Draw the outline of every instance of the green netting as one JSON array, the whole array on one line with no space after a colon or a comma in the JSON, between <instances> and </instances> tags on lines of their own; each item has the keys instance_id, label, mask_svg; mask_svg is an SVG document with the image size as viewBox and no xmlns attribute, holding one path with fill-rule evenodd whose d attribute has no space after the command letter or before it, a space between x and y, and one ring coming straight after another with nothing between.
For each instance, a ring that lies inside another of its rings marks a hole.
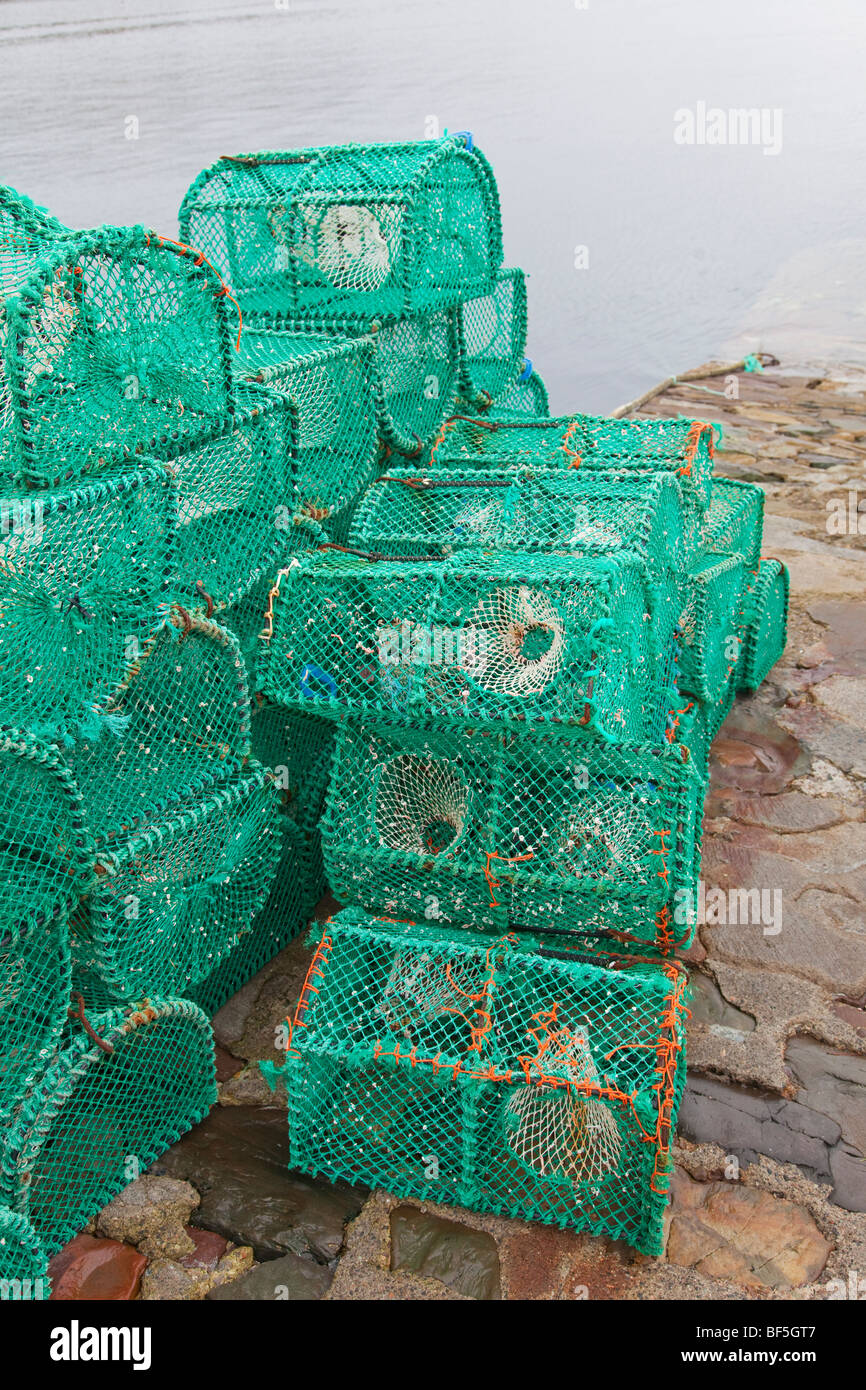
<instances>
[{"instance_id":1,"label":"green netting","mask_svg":"<svg viewBox=\"0 0 866 1390\"><path fill-rule=\"evenodd\" d=\"M789 588L789 575L786 566L777 560L763 560L756 575L748 574L749 585L744 596L743 607L743 623L744 639L737 676L738 687L742 690L757 690L786 647Z\"/></svg>"},{"instance_id":2,"label":"green netting","mask_svg":"<svg viewBox=\"0 0 866 1390\"><path fill-rule=\"evenodd\" d=\"M740 554L750 570L756 568L760 561L763 531L764 491L760 486L742 480L714 477L710 505L704 516L701 541L704 550L721 554Z\"/></svg>"},{"instance_id":3,"label":"green netting","mask_svg":"<svg viewBox=\"0 0 866 1390\"><path fill-rule=\"evenodd\" d=\"M395 561L330 551L303 558L282 572L271 596L273 619L258 669L263 690L275 701L332 716L381 714L429 723L561 721L620 740L642 741L671 705L670 693L663 685L667 640L675 630L679 607L675 588L650 581L644 562L626 551L612 558L464 551L447 562Z\"/></svg>"},{"instance_id":4,"label":"green netting","mask_svg":"<svg viewBox=\"0 0 866 1390\"><path fill-rule=\"evenodd\" d=\"M557 948L507 937L491 942L472 933L455 942L429 926L400 925L344 911L327 925L293 1021L285 1071L292 1168L431 1201L621 1237L647 1254L659 1254L672 1165L669 1146L684 1085L685 971L613 957L565 959Z\"/></svg>"},{"instance_id":5,"label":"green netting","mask_svg":"<svg viewBox=\"0 0 866 1390\"><path fill-rule=\"evenodd\" d=\"M548 734L516 735L475 728L460 733L345 726L338 733L322 833L328 881L337 900L403 919L426 919L450 926L508 930L621 931L643 942L665 938L675 891L691 893L694 887L696 814L704 788L679 746L650 747L586 742Z\"/></svg>"},{"instance_id":6,"label":"green netting","mask_svg":"<svg viewBox=\"0 0 866 1390\"><path fill-rule=\"evenodd\" d=\"M643 559L650 570L661 577L681 569L693 558L690 533L686 531L681 487L671 475L597 471L583 475L580 470L538 469L434 471L422 477L410 468L392 468L368 490L360 504L351 532L351 543L358 548L396 555L442 555L473 547L527 550L574 551L594 556L630 551Z\"/></svg>"},{"instance_id":7,"label":"green netting","mask_svg":"<svg viewBox=\"0 0 866 1390\"><path fill-rule=\"evenodd\" d=\"M523 373L516 382L505 388L485 413L486 420L505 421L524 418L533 419L549 417L550 413L547 389L543 380L539 374L531 369L532 363L527 359Z\"/></svg>"},{"instance_id":8,"label":"green netting","mask_svg":"<svg viewBox=\"0 0 866 1390\"><path fill-rule=\"evenodd\" d=\"M167 433L195 437L201 426L221 417L234 401L225 290L216 273L193 252L139 228L102 227L94 231L67 232L6 190L0 198L0 428L5 437L0 453L8 472L10 462L19 478L41 484L75 480L86 471L117 459L123 449L147 448Z\"/></svg>"},{"instance_id":9,"label":"green netting","mask_svg":"<svg viewBox=\"0 0 866 1390\"><path fill-rule=\"evenodd\" d=\"M154 999L136 1009L124 1007L87 1017L96 1041L77 1024L70 1031L67 1043L38 1087L26 1099L9 1130L0 1165L0 1199L15 1212L28 1218L50 1256L86 1225L90 1218L206 1114L216 1099L213 1034L207 1016L188 1000Z\"/></svg>"},{"instance_id":10,"label":"green netting","mask_svg":"<svg viewBox=\"0 0 866 1390\"><path fill-rule=\"evenodd\" d=\"M451 419L441 433L431 452L431 463L448 468L484 467L489 468L516 465L562 467L588 471L597 469L638 470L674 474L680 481L684 495L699 513L705 512L710 500L714 451L713 426L683 419L623 420L577 414L540 420Z\"/></svg>"},{"instance_id":11,"label":"green netting","mask_svg":"<svg viewBox=\"0 0 866 1390\"><path fill-rule=\"evenodd\" d=\"M527 329L527 298L524 272L516 268L503 268L498 271L494 292L461 302L458 312L460 367L459 392L465 402L488 405L514 385L524 366Z\"/></svg>"},{"instance_id":12,"label":"green netting","mask_svg":"<svg viewBox=\"0 0 866 1390\"><path fill-rule=\"evenodd\" d=\"M719 556L712 554L699 560L690 572L686 587L686 601L680 624L682 636L679 677L680 688L712 705L722 699L738 660L741 619L740 610L745 578L744 563L740 555Z\"/></svg>"},{"instance_id":13,"label":"green netting","mask_svg":"<svg viewBox=\"0 0 866 1390\"><path fill-rule=\"evenodd\" d=\"M47 1271L47 1262L40 1240L27 1220L5 1207L0 1207L0 1301L42 1301L49 1298L51 1286Z\"/></svg>"},{"instance_id":14,"label":"green netting","mask_svg":"<svg viewBox=\"0 0 866 1390\"><path fill-rule=\"evenodd\" d=\"M75 903L94 872L92 841L85 826L82 797L56 750L22 731L4 727L0 729L0 880L4 889L0 906L0 941L7 943L30 929L42 927Z\"/></svg>"},{"instance_id":15,"label":"green netting","mask_svg":"<svg viewBox=\"0 0 866 1390\"><path fill-rule=\"evenodd\" d=\"M102 1009L115 1002L138 1000L150 993L185 996L216 967L251 926L271 891L280 855L279 797L269 775L252 765L242 773L230 775L203 796L183 798L164 815L155 817L129 838L98 857L96 885L70 919L71 943L77 980L90 1008Z\"/></svg>"},{"instance_id":16,"label":"green netting","mask_svg":"<svg viewBox=\"0 0 866 1390\"><path fill-rule=\"evenodd\" d=\"M0 496L0 717L5 723L58 726L87 719L93 708L103 705L123 679L132 655L149 641L165 621L173 594L173 542L176 519L175 486L164 468L150 467L49 493L19 492Z\"/></svg>"},{"instance_id":17,"label":"green netting","mask_svg":"<svg viewBox=\"0 0 866 1390\"><path fill-rule=\"evenodd\" d=\"M180 212L181 237L200 247L232 284L249 322L269 313L298 318L329 316L364 327L373 319L435 309L490 291L503 254L498 194L489 163L464 135L422 142L369 145L354 144L286 152L264 152L222 158L199 175L185 196Z\"/></svg>"},{"instance_id":18,"label":"green netting","mask_svg":"<svg viewBox=\"0 0 866 1390\"><path fill-rule=\"evenodd\" d=\"M51 1061L66 1021L70 997L70 958L66 914L62 913L41 924L21 931L0 933L0 1118L9 1114Z\"/></svg>"},{"instance_id":19,"label":"green netting","mask_svg":"<svg viewBox=\"0 0 866 1390\"><path fill-rule=\"evenodd\" d=\"M293 523L298 503L296 468L297 417L292 403L285 397L261 387L238 386L238 406L199 441L179 451L173 442L156 450L177 483L178 522L175 537L175 594L186 605L202 603L202 590L209 599L209 611L219 611L241 600L260 579L273 573L292 551Z\"/></svg>"},{"instance_id":20,"label":"green netting","mask_svg":"<svg viewBox=\"0 0 866 1390\"><path fill-rule=\"evenodd\" d=\"M124 834L167 803L212 783L216 775L237 768L249 751L249 694L240 650L235 637L220 626L180 610L130 669L126 682L99 717L67 736L64 759L80 786L88 825L104 848L106 837Z\"/></svg>"},{"instance_id":21,"label":"green netting","mask_svg":"<svg viewBox=\"0 0 866 1390\"><path fill-rule=\"evenodd\" d=\"M243 331L234 370L243 377L292 396L298 413L297 484L299 512L320 519L341 508L374 477L377 456L377 375L376 352L371 338L351 338L319 332L258 328Z\"/></svg>"}]
</instances>

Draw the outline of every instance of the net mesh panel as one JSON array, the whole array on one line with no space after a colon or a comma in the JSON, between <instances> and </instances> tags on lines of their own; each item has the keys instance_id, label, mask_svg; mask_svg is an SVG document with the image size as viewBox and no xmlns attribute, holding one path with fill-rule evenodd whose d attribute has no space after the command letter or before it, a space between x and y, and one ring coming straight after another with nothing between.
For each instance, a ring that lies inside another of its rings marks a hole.
<instances>
[{"instance_id":1,"label":"net mesh panel","mask_svg":"<svg viewBox=\"0 0 866 1390\"><path fill-rule=\"evenodd\" d=\"M495 421L505 421L524 418L531 419L550 417L548 393L544 381L537 372L531 371L525 379L521 376L517 381L508 386L498 395L485 413L485 418Z\"/></svg>"},{"instance_id":2,"label":"net mesh panel","mask_svg":"<svg viewBox=\"0 0 866 1390\"><path fill-rule=\"evenodd\" d=\"M703 788L679 747L616 746L550 735L515 736L477 728L461 733L345 726L339 730L322 831L327 877L337 899L396 917L437 921L449 926L523 930L620 931L640 941L663 941L675 890L694 889L696 814Z\"/></svg>"},{"instance_id":3,"label":"net mesh panel","mask_svg":"<svg viewBox=\"0 0 866 1390\"><path fill-rule=\"evenodd\" d=\"M743 610L744 624L744 639L737 676L739 689L756 690L782 655L787 641L787 623L789 592L789 575L786 566L777 560L762 560L757 575L749 574L749 586L744 596Z\"/></svg>"},{"instance_id":4,"label":"net mesh panel","mask_svg":"<svg viewBox=\"0 0 866 1390\"><path fill-rule=\"evenodd\" d=\"M374 477L377 454L377 374L375 349L369 337L349 339L328 333L264 328L244 328L235 367L239 375L289 395L295 402L298 420L297 457L298 510L320 520L341 508Z\"/></svg>"},{"instance_id":5,"label":"net mesh panel","mask_svg":"<svg viewBox=\"0 0 866 1390\"><path fill-rule=\"evenodd\" d=\"M217 612L241 600L259 579L274 572L290 553L294 519L297 509L296 451L297 419L290 400L262 387L238 387L239 408L193 446L177 452L173 444L157 451L177 482L178 522L175 537L175 588L177 600L188 605L202 602L202 589Z\"/></svg>"},{"instance_id":6,"label":"net mesh panel","mask_svg":"<svg viewBox=\"0 0 866 1390\"><path fill-rule=\"evenodd\" d=\"M47 1272L47 1263L41 1242L29 1222L4 1206L0 1206L0 1301L41 1301L49 1298L51 1287Z\"/></svg>"},{"instance_id":7,"label":"net mesh panel","mask_svg":"<svg viewBox=\"0 0 866 1390\"><path fill-rule=\"evenodd\" d=\"M64 750L64 757L81 790L88 824L103 846L109 837L126 833L161 807L183 795L212 784L216 775L238 767L249 751L249 694L241 655L236 639L224 628L206 620L178 612L130 669L126 682L93 727L82 727Z\"/></svg>"},{"instance_id":8,"label":"net mesh panel","mask_svg":"<svg viewBox=\"0 0 866 1390\"><path fill-rule=\"evenodd\" d=\"M0 207L0 425L8 436L2 451L20 478L42 485L75 480L85 472L173 432L194 437L203 424L221 417L234 402L230 358L230 332L223 286L212 268L196 262L196 253L167 243L141 228L103 227L95 231L59 234L18 214L8 199Z\"/></svg>"},{"instance_id":9,"label":"net mesh panel","mask_svg":"<svg viewBox=\"0 0 866 1390\"><path fill-rule=\"evenodd\" d=\"M375 561L329 552L303 560L282 572L271 596L273 618L260 667L262 688L275 701L333 716L380 714L435 723L562 721L603 732L608 738L641 740L669 708L670 695L661 685L663 665L659 631L674 631L678 607L674 590L651 585L643 562L626 552L615 558L504 554L492 557L465 552L445 563Z\"/></svg>"},{"instance_id":10,"label":"net mesh panel","mask_svg":"<svg viewBox=\"0 0 866 1390\"><path fill-rule=\"evenodd\" d=\"M0 607L0 717L5 723L22 724L51 731L87 718L89 711L105 703L124 677L132 651L147 643L165 621L171 600L176 497L173 483L163 468L149 468L50 493L21 492L0 496L0 578L3 598Z\"/></svg>"},{"instance_id":11,"label":"net mesh panel","mask_svg":"<svg viewBox=\"0 0 866 1390\"><path fill-rule=\"evenodd\" d=\"M289 152L266 152L223 158L200 174L186 194L180 212L181 237L200 247L231 283L249 323L268 313L303 318L329 316L365 328L370 320L441 308L461 298L489 293L503 254L498 194L492 172L484 156L461 136L417 143L337 146Z\"/></svg>"},{"instance_id":12,"label":"net mesh panel","mask_svg":"<svg viewBox=\"0 0 866 1390\"><path fill-rule=\"evenodd\" d=\"M0 941L7 942L34 928L40 928L72 906L86 886L93 870L92 842L85 826L82 797L56 750L22 731L6 728L0 729L0 880L4 889L0 906Z\"/></svg>"},{"instance_id":13,"label":"net mesh panel","mask_svg":"<svg viewBox=\"0 0 866 1390\"><path fill-rule=\"evenodd\" d=\"M101 1046L77 1025L38 1088L29 1095L11 1126L0 1166L0 1196L12 1210L29 1218L50 1257L81 1229L108 1202L192 1126L202 1120L216 1099L213 1034L206 1014L187 1000L155 999L136 1009L121 1007L88 1017Z\"/></svg>"},{"instance_id":14,"label":"net mesh panel","mask_svg":"<svg viewBox=\"0 0 866 1390\"><path fill-rule=\"evenodd\" d=\"M431 461L438 466L463 469L478 466L489 468L516 465L562 467L589 471L597 469L636 470L671 473L680 480L684 495L701 514L710 501L714 450L713 426L686 420L618 420L578 414L535 421L451 419L440 433L431 453Z\"/></svg>"},{"instance_id":15,"label":"net mesh panel","mask_svg":"<svg viewBox=\"0 0 866 1390\"><path fill-rule=\"evenodd\" d=\"M756 568L760 561L763 531L764 493L760 486L746 481L714 477L710 505L704 517L701 540L703 550L723 554L740 554L749 570Z\"/></svg>"},{"instance_id":16,"label":"net mesh panel","mask_svg":"<svg viewBox=\"0 0 866 1390\"><path fill-rule=\"evenodd\" d=\"M666 475L601 472L581 476L580 470L537 469L436 472L422 476L410 468L392 468L368 490L359 507L350 535L354 546L393 555L442 555L469 548L570 551L600 556L628 551L640 556L653 572L661 576L681 569L692 558L686 536L681 488L675 479Z\"/></svg>"},{"instance_id":17,"label":"net mesh panel","mask_svg":"<svg viewBox=\"0 0 866 1390\"><path fill-rule=\"evenodd\" d=\"M738 554L721 557L711 555L698 562L689 575L686 587L686 603L681 617L680 684L682 689L712 705L722 698L738 659L738 636L740 625L740 609L745 577L744 561Z\"/></svg>"},{"instance_id":18,"label":"net mesh panel","mask_svg":"<svg viewBox=\"0 0 866 1390\"><path fill-rule=\"evenodd\" d=\"M526 283L523 271L516 268L503 268L498 272L494 291L478 298L463 300L458 309L460 368L459 390L462 398L470 403L489 404L513 386L523 368L527 331L527 306Z\"/></svg>"},{"instance_id":19,"label":"net mesh panel","mask_svg":"<svg viewBox=\"0 0 866 1390\"><path fill-rule=\"evenodd\" d=\"M279 797L272 782L262 769L251 768L227 779L204 797L184 799L114 849L99 856L97 885L71 918L72 947L78 979L91 1009L152 994L184 995L213 970L251 926L271 891L280 855Z\"/></svg>"},{"instance_id":20,"label":"net mesh panel","mask_svg":"<svg viewBox=\"0 0 866 1390\"><path fill-rule=\"evenodd\" d=\"M670 1139L684 1084L685 973L673 966L646 965L620 956L565 959L559 950L527 949L511 936L487 941L473 933L455 942L428 926L400 925L345 911L327 925L293 1020L286 1069L292 1166L315 1175L366 1183L393 1193L623 1238L647 1254L659 1254L671 1170Z\"/></svg>"},{"instance_id":21,"label":"net mesh panel","mask_svg":"<svg viewBox=\"0 0 866 1390\"><path fill-rule=\"evenodd\" d=\"M66 1021L70 995L70 958L66 916L64 912L42 924L16 933L6 932L0 935L0 1117L7 1115L45 1069L53 1056Z\"/></svg>"}]
</instances>

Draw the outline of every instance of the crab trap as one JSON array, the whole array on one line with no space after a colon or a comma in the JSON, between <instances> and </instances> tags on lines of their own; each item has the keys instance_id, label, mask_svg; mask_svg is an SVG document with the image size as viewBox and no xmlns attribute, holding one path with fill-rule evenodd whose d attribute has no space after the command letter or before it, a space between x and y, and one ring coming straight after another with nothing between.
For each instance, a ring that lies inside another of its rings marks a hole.
<instances>
[{"instance_id":1,"label":"crab trap","mask_svg":"<svg viewBox=\"0 0 866 1390\"><path fill-rule=\"evenodd\" d=\"M217 624L176 609L170 621L130 668L123 686L104 709L88 721L57 734L65 762L80 787L87 823L102 849L116 835L122 836L180 797L211 785L219 775L238 768L249 753L249 693L241 654L235 637Z\"/></svg>"},{"instance_id":2,"label":"crab trap","mask_svg":"<svg viewBox=\"0 0 866 1390\"><path fill-rule=\"evenodd\" d=\"M377 458L377 380L376 353L371 338L350 338L318 332L262 328L244 329L234 367L240 377L291 397L297 410L297 512L321 520L345 506L374 476Z\"/></svg>"},{"instance_id":3,"label":"crab trap","mask_svg":"<svg viewBox=\"0 0 866 1390\"><path fill-rule=\"evenodd\" d=\"M171 434L194 437L202 425L222 418L235 400L230 359L232 329L227 315L226 290L218 275L196 252L141 229L104 226L94 231L70 232L9 189L0 189L0 427L6 438L2 450L7 468L21 481L43 485L75 480L83 473Z\"/></svg>"},{"instance_id":4,"label":"crab trap","mask_svg":"<svg viewBox=\"0 0 866 1390\"><path fill-rule=\"evenodd\" d=\"M166 620L173 594L176 491L168 471L156 466L46 493L24 491L0 496L0 577L3 599L0 609L0 718L4 723L34 726L86 718L89 712L105 704L126 675L131 653L148 643Z\"/></svg>"},{"instance_id":5,"label":"crab trap","mask_svg":"<svg viewBox=\"0 0 866 1390\"><path fill-rule=\"evenodd\" d=\"M685 590L686 600L680 623L679 684L681 689L712 705L722 700L739 656L741 621L741 604L745 578L745 567L740 555L721 556L710 554L701 558L689 573Z\"/></svg>"},{"instance_id":6,"label":"crab trap","mask_svg":"<svg viewBox=\"0 0 866 1390\"><path fill-rule=\"evenodd\" d=\"M756 569L760 561L763 532L764 495L762 488L750 482L714 476L710 504L703 520L701 546L704 551L720 554L738 554L743 558L747 569Z\"/></svg>"},{"instance_id":7,"label":"crab trap","mask_svg":"<svg viewBox=\"0 0 866 1390\"><path fill-rule=\"evenodd\" d=\"M47 1261L39 1239L28 1220L0 1205L0 1301L41 1301L49 1299L51 1286L47 1270Z\"/></svg>"},{"instance_id":8,"label":"crab trap","mask_svg":"<svg viewBox=\"0 0 866 1390\"><path fill-rule=\"evenodd\" d=\"M528 320L526 283L523 271L516 268L503 268L498 271L493 292L476 298L463 300L458 309L458 327L460 360L459 393L464 402L484 409L516 383L524 368Z\"/></svg>"},{"instance_id":9,"label":"crab trap","mask_svg":"<svg viewBox=\"0 0 866 1390\"><path fill-rule=\"evenodd\" d=\"M14 961L15 942L61 917L77 900L91 879L94 864L92 840L85 824L84 808L80 792L56 749L20 730L1 728L0 733L0 878L4 889L0 906L0 949L10 952L9 960ZM13 997L15 966L11 966L3 994Z\"/></svg>"},{"instance_id":10,"label":"crab trap","mask_svg":"<svg viewBox=\"0 0 866 1390\"><path fill-rule=\"evenodd\" d=\"M737 674L738 689L750 691L758 689L784 651L787 639L787 623L789 588L789 574L786 566L781 561L769 559L761 561L757 573L748 575L749 584L743 598L743 642Z\"/></svg>"},{"instance_id":11,"label":"crab trap","mask_svg":"<svg viewBox=\"0 0 866 1390\"><path fill-rule=\"evenodd\" d=\"M213 1032L205 1013L186 999L148 999L136 1007L121 1007L88 1016L79 996L78 1021L71 1026L63 1047L39 1085L27 1095L8 1130L0 1165L0 1201L30 1222L49 1257L84 1227L94 1215L190 1128L204 1118L216 1098Z\"/></svg>"},{"instance_id":12,"label":"crab trap","mask_svg":"<svg viewBox=\"0 0 866 1390\"><path fill-rule=\"evenodd\" d=\"M177 497L173 591L178 601L188 606L206 602L209 614L241 601L259 580L273 573L292 551L298 500L296 448L297 417L291 400L260 387L239 387L237 410L189 448L177 453L174 443L156 451L175 481Z\"/></svg>"},{"instance_id":13,"label":"crab trap","mask_svg":"<svg viewBox=\"0 0 866 1390\"><path fill-rule=\"evenodd\" d=\"M185 996L220 963L250 928L271 890L280 857L279 797L272 781L263 769L250 765L244 772L229 776L206 794L182 800L140 828L125 841L98 856L95 886L72 916L70 926L75 977L91 1008L102 1008L118 1002L138 1000L150 993Z\"/></svg>"},{"instance_id":14,"label":"crab trap","mask_svg":"<svg viewBox=\"0 0 866 1390\"><path fill-rule=\"evenodd\" d=\"M354 144L286 152L269 152L223 157L199 175L185 196L180 211L181 237L200 247L231 283L250 325L264 316L336 318L348 325L366 326L371 320L434 310L490 292L503 255L498 193L490 166L467 133L438 140L374 145Z\"/></svg>"},{"instance_id":15,"label":"crab trap","mask_svg":"<svg viewBox=\"0 0 866 1390\"><path fill-rule=\"evenodd\" d=\"M70 999L71 967L66 914L61 913L40 925L0 934L0 1118L7 1117L30 1087L45 1070L54 1055L66 1021Z\"/></svg>"},{"instance_id":16,"label":"crab trap","mask_svg":"<svg viewBox=\"0 0 866 1390\"><path fill-rule=\"evenodd\" d=\"M284 1074L288 1101L291 1165L308 1173L370 1185L393 1194L607 1235L658 1255L672 1167L671 1141L685 1080L684 1036L686 975L680 966L650 965L618 955L574 956L539 942L468 934L456 942L430 926L396 923L345 910L327 924L294 1016Z\"/></svg>"},{"instance_id":17,"label":"crab trap","mask_svg":"<svg viewBox=\"0 0 866 1390\"><path fill-rule=\"evenodd\" d=\"M620 932L635 940L670 945L672 904L686 902L694 890L699 846L697 825L704 785L678 744L616 746L555 735L474 728L459 732L344 725L338 732L322 831L327 878L336 899L395 917L433 921L448 927L573 933Z\"/></svg>"},{"instance_id":18,"label":"crab trap","mask_svg":"<svg viewBox=\"0 0 866 1390\"><path fill-rule=\"evenodd\" d=\"M675 589L651 583L644 563L628 551L615 557L462 553L445 563L394 560L328 551L298 561L280 574L271 595L271 614L259 673L264 692L280 703L337 718L357 715L442 723L567 723L614 740L641 741L670 707L671 693L663 685L665 640L675 630L678 606Z\"/></svg>"},{"instance_id":19,"label":"crab trap","mask_svg":"<svg viewBox=\"0 0 866 1390\"><path fill-rule=\"evenodd\" d=\"M493 468L516 465L572 468L582 470L635 470L673 474L680 481L684 496L696 516L703 514L710 502L714 449L713 426L685 420L622 420L578 414L537 420L451 419L440 433L431 453L431 464L459 470L474 467Z\"/></svg>"},{"instance_id":20,"label":"crab trap","mask_svg":"<svg viewBox=\"0 0 866 1390\"><path fill-rule=\"evenodd\" d=\"M558 551L590 555L612 555L632 551L660 578L680 572L691 559L681 489L675 478L664 474L592 473L547 468L503 470L437 471L423 475L407 467L391 469L369 488L357 511L350 535L352 546L385 554L444 557L456 550L479 549Z\"/></svg>"},{"instance_id":21,"label":"crab trap","mask_svg":"<svg viewBox=\"0 0 866 1390\"><path fill-rule=\"evenodd\" d=\"M518 379L504 388L484 413L484 418L492 421L535 420L550 416L548 393L544 381L538 373L532 369L532 364L528 359Z\"/></svg>"}]
</instances>

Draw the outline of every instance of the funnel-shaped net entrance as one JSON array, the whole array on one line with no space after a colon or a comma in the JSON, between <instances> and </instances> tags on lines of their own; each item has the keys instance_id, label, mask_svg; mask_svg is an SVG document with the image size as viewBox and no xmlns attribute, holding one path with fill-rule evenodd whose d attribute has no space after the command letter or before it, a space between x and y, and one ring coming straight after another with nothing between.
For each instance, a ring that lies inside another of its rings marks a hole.
<instances>
[{"instance_id":1,"label":"funnel-shaped net entrance","mask_svg":"<svg viewBox=\"0 0 866 1390\"><path fill-rule=\"evenodd\" d=\"M463 668L469 677L484 689L511 696L540 694L561 670L566 646L563 617L548 595L527 585L512 588L495 590L487 594L474 608L469 621L481 637L472 653L465 658Z\"/></svg>"},{"instance_id":2,"label":"funnel-shaped net entrance","mask_svg":"<svg viewBox=\"0 0 866 1390\"><path fill-rule=\"evenodd\" d=\"M423 855L437 855L456 848L463 833L469 800L468 786L458 770L441 761L405 754L392 759L380 769L375 787L373 817L380 844L388 848Z\"/></svg>"}]
</instances>

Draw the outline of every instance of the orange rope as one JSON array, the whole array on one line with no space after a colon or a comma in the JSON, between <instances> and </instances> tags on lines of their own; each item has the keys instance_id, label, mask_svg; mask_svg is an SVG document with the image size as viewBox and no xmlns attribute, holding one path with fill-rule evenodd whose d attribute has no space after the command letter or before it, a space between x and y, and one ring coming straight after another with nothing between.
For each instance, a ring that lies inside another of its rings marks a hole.
<instances>
[{"instance_id":1,"label":"orange rope","mask_svg":"<svg viewBox=\"0 0 866 1390\"><path fill-rule=\"evenodd\" d=\"M508 864L514 864L534 859L534 854L531 852L522 856L508 857L501 856L494 852L486 852L486 861L484 873L491 899L491 906L500 906L495 896L494 889L501 887L501 882L493 877L491 873L491 862L495 859Z\"/></svg>"},{"instance_id":2,"label":"orange rope","mask_svg":"<svg viewBox=\"0 0 866 1390\"><path fill-rule=\"evenodd\" d=\"M225 296L234 304L238 314L239 323L235 351L239 353L243 323L243 319L240 304L231 292L227 284L211 262L205 257L203 253L188 245L179 241L154 233L160 245L168 244L176 247L186 254L193 256L193 264L198 267L204 264L213 272L221 286L220 294ZM146 243L150 245L150 234L146 238Z\"/></svg>"}]
</instances>

